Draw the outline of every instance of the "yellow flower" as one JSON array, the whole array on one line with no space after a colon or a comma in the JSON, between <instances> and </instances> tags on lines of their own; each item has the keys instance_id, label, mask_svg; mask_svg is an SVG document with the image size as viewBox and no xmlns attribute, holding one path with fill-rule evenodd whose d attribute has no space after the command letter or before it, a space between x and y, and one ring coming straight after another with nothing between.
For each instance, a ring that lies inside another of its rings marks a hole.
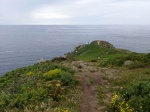
<instances>
[{"instance_id":1,"label":"yellow flower","mask_svg":"<svg viewBox=\"0 0 150 112\"><path fill-rule=\"evenodd\" d=\"M62 86L60 84L56 84L57 88L58 87Z\"/></svg>"},{"instance_id":2,"label":"yellow flower","mask_svg":"<svg viewBox=\"0 0 150 112\"><path fill-rule=\"evenodd\" d=\"M70 112L68 110L64 110L64 112Z\"/></svg>"}]
</instances>

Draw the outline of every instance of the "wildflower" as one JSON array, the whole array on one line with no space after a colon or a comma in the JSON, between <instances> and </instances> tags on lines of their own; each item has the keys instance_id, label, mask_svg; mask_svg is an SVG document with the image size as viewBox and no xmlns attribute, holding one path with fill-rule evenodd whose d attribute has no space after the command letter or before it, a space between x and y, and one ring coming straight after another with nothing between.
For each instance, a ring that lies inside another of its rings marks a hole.
<instances>
[{"instance_id":1,"label":"wildflower","mask_svg":"<svg viewBox=\"0 0 150 112\"><path fill-rule=\"evenodd\" d=\"M57 88L58 87L62 86L60 84L56 84Z\"/></svg>"}]
</instances>

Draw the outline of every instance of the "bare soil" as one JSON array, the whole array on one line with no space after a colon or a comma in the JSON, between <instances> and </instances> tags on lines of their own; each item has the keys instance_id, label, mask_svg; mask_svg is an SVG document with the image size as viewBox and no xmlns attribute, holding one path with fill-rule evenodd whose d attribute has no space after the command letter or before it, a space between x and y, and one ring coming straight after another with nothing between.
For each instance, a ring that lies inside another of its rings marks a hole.
<instances>
[{"instance_id":1,"label":"bare soil","mask_svg":"<svg viewBox=\"0 0 150 112\"><path fill-rule=\"evenodd\" d=\"M79 73L81 76L81 81L83 88L83 94L80 107L80 111L83 112L102 112L99 109L99 103L96 92L96 87L97 85L101 85L103 83L101 78L98 74L97 72L92 73L88 71L84 71ZM92 80L92 82L89 81Z\"/></svg>"},{"instance_id":2,"label":"bare soil","mask_svg":"<svg viewBox=\"0 0 150 112\"><path fill-rule=\"evenodd\" d=\"M75 61L77 62L72 62L72 66L77 72L78 70L78 73L80 77L81 83L83 87L83 94L81 99L80 112L101 112L99 104L98 97L96 91L96 87L99 85L103 85L103 81L101 77L100 73L97 69L93 63L86 63L82 61ZM81 68L78 67L80 66Z\"/></svg>"},{"instance_id":3,"label":"bare soil","mask_svg":"<svg viewBox=\"0 0 150 112\"><path fill-rule=\"evenodd\" d=\"M71 67L72 69L76 71L80 78L81 84L82 84L83 92L80 105L80 112L104 112L105 108L106 108L105 106L100 104L99 101L100 99L98 97L97 92L96 90L98 86L100 86L104 87L106 92L105 95L106 96L104 100L105 103L109 102L109 99L111 99L112 92L111 94L108 90L107 92L107 88L109 85L109 78L110 80L114 79L114 74L117 74L121 71L114 69L110 69L104 68L102 69L96 66L95 63L86 62L82 61L74 61L70 63L68 64L70 65L65 65ZM101 100L103 100L102 98Z\"/></svg>"}]
</instances>

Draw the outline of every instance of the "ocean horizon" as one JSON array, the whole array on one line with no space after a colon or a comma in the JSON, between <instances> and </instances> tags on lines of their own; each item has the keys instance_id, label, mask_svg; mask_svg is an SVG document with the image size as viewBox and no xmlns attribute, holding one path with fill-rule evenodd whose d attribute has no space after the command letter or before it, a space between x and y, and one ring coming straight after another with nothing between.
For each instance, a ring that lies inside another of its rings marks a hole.
<instances>
[{"instance_id":1,"label":"ocean horizon","mask_svg":"<svg viewBox=\"0 0 150 112\"><path fill-rule=\"evenodd\" d=\"M126 49L134 52L143 53L150 53L150 26L148 25L93 25L0 25L0 75L4 75L7 72L17 68L26 66L31 65L38 62L41 58L48 60L58 56L62 56L66 53L73 51L76 46L90 42L96 40L102 40L107 41L114 45L117 48Z\"/></svg>"}]
</instances>

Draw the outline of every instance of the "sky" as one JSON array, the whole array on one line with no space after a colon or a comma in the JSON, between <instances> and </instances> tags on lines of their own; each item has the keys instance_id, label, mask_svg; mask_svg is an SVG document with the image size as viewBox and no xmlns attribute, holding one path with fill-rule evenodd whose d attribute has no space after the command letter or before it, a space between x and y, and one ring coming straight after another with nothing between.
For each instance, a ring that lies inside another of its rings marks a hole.
<instances>
[{"instance_id":1,"label":"sky","mask_svg":"<svg viewBox=\"0 0 150 112\"><path fill-rule=\"evenodd\" d=\"M0 25L150 25L150 0L0 0Z\"/></svg>"}]
</instances>

